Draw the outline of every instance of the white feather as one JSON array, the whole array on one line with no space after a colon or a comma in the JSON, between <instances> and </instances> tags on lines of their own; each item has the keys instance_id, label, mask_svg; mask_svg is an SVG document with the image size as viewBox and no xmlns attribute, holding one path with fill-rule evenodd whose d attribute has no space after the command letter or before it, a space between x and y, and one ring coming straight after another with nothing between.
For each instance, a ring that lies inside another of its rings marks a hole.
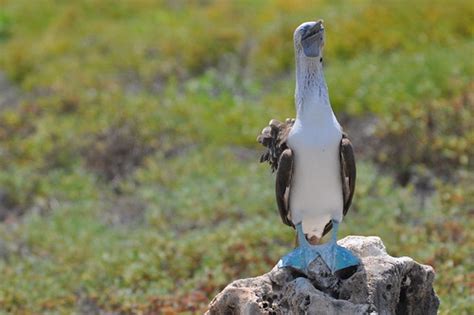
<instances>
[{"instance_id":1,"label":"white feather","mask_svg":"<svg viewBox=\"0 0 474 315\"><path fill-rule=\"evenodd\" d=\"M294 224L302 223L303 231L310 236L321 237L325 226L333 218L341 223L343 216L343 198L340 171L339 148L342 135L341 128L331 108L321 63L319 58L310 58L303 56L297 51L296 91L295 96L297 111L296 121L288 137L288 146L292 149L294 156L294 167L290 195L291 218Z\"/></svg>"}]
</instances>

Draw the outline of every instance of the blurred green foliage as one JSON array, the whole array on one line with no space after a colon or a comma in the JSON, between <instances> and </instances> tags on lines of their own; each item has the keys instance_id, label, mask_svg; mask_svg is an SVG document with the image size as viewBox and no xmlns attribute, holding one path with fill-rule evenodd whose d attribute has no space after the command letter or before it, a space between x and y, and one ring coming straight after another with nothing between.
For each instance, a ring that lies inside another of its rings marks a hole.
<instances>
[{"instance_id":1,"label":"blurred green foliage","mask_svg":"<svg viewBox=\"0 0 474 315\"><path fill-rule=\"evenodd\" d=\"M359 176L355 201L340 234L381 235L391 255L406 255L434 266L437 272L436 289L441 298L441 314L472 314L472 260L474 196L474 116L473 78L474 72L474 7L470 1L354 1L207 1L102 1L0 0L0 76L9 78L0 82L0 309L7 313L65 313L103 310L130 313L202 312L210 298L232 279L265 273L292 245L294 233L279 222L273 197L273 179L267 167L258 164L257 134L270 118L282 119L293 116L293 29L303 21L325 18L327 35L325 51L326 76L334 109L349 122L369 123L368 116L377 118L368 140L359 145ZM349 129L355 142L363 135L362 128Z\"/></svg>"}]
</instances>

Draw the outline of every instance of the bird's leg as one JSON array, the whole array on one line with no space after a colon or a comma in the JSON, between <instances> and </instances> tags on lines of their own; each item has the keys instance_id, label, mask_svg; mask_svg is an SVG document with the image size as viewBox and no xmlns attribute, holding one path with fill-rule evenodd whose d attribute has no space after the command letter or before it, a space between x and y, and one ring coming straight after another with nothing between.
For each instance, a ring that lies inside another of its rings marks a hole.
<instances>
[{"instance_id":1,"label":"bird's leg","mask_svg":"<svg viewBox=\"0 0 474 315\"><path fill-rule=\"evenodd\" d=\"M333 274L341 275L341 277L345 277L347 274L351 275L357 268L360 262L358 258L347 249L338 245L337 244L337 237L339 222L332 220L333 229L331 239L331 240L325 244L319 245L311 245L306 238L302 228L302 223L297 224L296 227L299 246L280 260L278 264L279 268L286 267L290 267L298 270L304 273L307 273L307 268L319 255Z\"/></svg>"},{"instance_id":2,"label":"bird's leg","mask_svg":"<svg viewBox=\"0 0 474 315\"><path fill-rule=\"evenodd\" d=\"M295 249L286 255L279 261L278 266L281 268L285 267L289 267L300 271L306 274L308 265L315 259L318 257L319 253L313 250L313 245L309 244L306 238L302 228L302 224L300 221L296 226L298 245Z\"/></svg>"},{"instance_id":3,"label":"bird's leg","mask_svg":"<svg viewBox=\"0 0 474 315\"><path fill-rule=\"evenodd\" d=\"M303 246L305 247L310 245L307 240L302 228L302 223L298 223L300 224L297 224L296 229L297 233L298 241L299 246Z\"/></svg>"},{"instance_id":4,"label":"bird's leg","mask_svg":"<svg viewBox=\"0 0 474 315\"><path fill-rule=\"evenodd\" d=\"M339 226L339 222L335 220L332 220L332 232L331 239L328 243L317 246L320 247L321 257L333 274L338 274L343 276L349 273L352 274L356 270L358 265L360 264L360 260L349 250L337 244L337 235Z\"/></svg>"},{"instance_id":5,"label":"bird's leg","mask_svg":"<svg viewBox=\"0 0 474 315\"><path fill-rule=\"evenodd\" d=\"M337 241L337 237L339 226L339 222L335 220L332 220L332 229L331 242L336 243Z\"/></svg>"}]
</instances>

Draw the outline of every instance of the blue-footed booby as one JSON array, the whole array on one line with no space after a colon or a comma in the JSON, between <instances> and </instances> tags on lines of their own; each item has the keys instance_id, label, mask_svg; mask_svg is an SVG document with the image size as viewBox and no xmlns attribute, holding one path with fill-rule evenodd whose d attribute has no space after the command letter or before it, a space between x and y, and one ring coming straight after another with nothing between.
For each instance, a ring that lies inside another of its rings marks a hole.
<instances>
[{"instance_id":1,"label":"blue-footed booby","mask_svg":"<svg viewBox=\"0 0 474 315\"><path fill-rule=\"evenodd\" d=\"M296 62L296 86L295 93L296 119L288 119L283 123L273 119L258 138L259 142L268 148L261 158L261 162L268 161L276 174L276 199L281 218L285 224L296 227L299 246L279 261L279 267L292 267L306 273L309 264L318 257L322 258L332 272L342 274L355 269L360 262L350 251L336 244L338 226L350 207L355 187L356 172L355 161L351 143L337 121L330 104L327 85L324 78L323 66L324 27L322 20L315 22L307 22L300 25L294 32L294 43ZM331 240L324 244L317 245L322 237L333 228Z\"/></svg>"}]
</instances>

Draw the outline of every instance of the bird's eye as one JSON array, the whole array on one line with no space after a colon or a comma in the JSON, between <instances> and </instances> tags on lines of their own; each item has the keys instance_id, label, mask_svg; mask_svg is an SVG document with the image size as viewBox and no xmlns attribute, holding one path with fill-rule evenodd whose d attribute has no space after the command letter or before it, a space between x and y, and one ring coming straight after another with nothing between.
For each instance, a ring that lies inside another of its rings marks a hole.
<instances>
[{"instance_id":1,"label":"bird's eye","mask_svg":"<svg viewBox=\"0 0 474 315\"><path fill-rule=\"evenodd\" d=\"M322 64L323 59L321 56L320 61Z\"/></svg>"}]
</instances>

